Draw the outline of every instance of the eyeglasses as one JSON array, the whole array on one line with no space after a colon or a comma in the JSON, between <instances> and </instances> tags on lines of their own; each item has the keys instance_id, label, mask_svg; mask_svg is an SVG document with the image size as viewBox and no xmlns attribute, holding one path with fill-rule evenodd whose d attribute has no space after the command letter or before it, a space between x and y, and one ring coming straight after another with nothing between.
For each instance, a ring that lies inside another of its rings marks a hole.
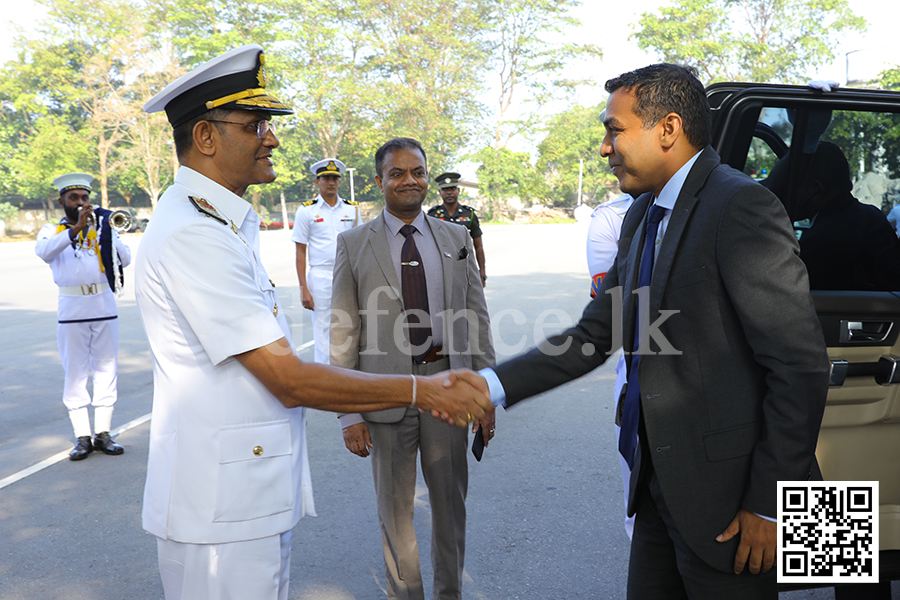
<instances>
[{"instance_id":1,"label":"eyeglasses","mask_svg":"<svg viewBox=\"0 0 900 600\"><path fill-rule=\"evenodd\" d=\"M239 125L245 127L253 128L258 138L262 139L266 138L269 132L275 133L275 125L268 120L261 120L248 123L227 121L221 120L205 119L209 122L232 124Z\"/></svg>"}]
</instances>

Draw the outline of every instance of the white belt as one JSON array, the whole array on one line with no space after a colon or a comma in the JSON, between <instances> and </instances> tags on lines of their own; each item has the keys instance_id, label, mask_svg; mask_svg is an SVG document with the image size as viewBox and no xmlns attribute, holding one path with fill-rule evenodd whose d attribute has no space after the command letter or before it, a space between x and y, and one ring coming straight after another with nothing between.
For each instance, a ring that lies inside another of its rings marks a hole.
<instances>
[{"instance_id":1,"label":"white belt","mask_svg":"<svg viewBox=\"0 0 900 600\"><path fill-rule=\"evenodd\" d=\"M84 284L77 286L60 286L59 291L60 295L70 295L74 296L95 295L110 289L109 283L105 282L100 283Z\"/></svg>"}]
</instances>

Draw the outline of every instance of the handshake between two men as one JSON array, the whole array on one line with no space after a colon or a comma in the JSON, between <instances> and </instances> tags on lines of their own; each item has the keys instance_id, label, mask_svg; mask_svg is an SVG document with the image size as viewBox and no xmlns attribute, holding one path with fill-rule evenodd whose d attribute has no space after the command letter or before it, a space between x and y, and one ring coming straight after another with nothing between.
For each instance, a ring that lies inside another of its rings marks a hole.
<instances>
[{"instance_id":1,"label":"handshake between two men","mask_svg":"<svg viewBox=\"0 0 900 600\"><path fill-rule=\"evenodd\" d=\"M486 420L493 422L494 408L491 402L487 383L482 376L468 369L456 369L429 376L410 375L413 382L413 400L410 404L451 425L465 427L470 423L487 426ZM488 430L485 434L487 440Z\"/></svg>"},{"instance_id":2,"label":"handshake between two men","mask_svg":"<svg viewBox=\"0 0 900 600\"><path fill-rule=\"evenodd\" d=\"M412 405L449 424L465 427L468 423L472 422L472 432L476 433L481 429L485 447L494 436L495 418L494 408L491 403L487 383L482 376L468 369L457 369L443 372L429 376L421 376L411 375L415 385L413 393L415 400ZM369 456L373 443L368 426L364 421L345 427L342 432L345 445L350 452L364 458ZM477 405L475 409L467 408L472 401Z\"/></svg>"},{"instance_id":3,"label":"handshake between two men","mask_svg":"<svg viewBox=\"0 0 900 600\"><path fill-rule=\"evenodd\" d=\"M291 408L300 406L341 413L367 412L402 407L413 406L449 424L464 427L471 422L487 427L489 418L492 423L494 408L490 400L487 383L482 376L468 369L452 370L428 376L420 375L384 375L367 373L302 361L296 356L284 337L265 346L237 355L236 359L256 377L284 406ZM489 431L484 431L487 442Z\"/></svg>"}]
</instances>

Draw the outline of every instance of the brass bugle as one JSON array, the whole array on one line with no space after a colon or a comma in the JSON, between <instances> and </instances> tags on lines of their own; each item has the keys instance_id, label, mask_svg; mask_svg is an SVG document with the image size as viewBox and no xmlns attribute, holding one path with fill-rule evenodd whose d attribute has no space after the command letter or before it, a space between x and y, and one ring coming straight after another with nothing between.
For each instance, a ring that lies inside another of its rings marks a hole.
<instances>
[{"instance_id":1,"label":"brass bugle","mask_svg":"<svg viewBox=\"0 0 900 600\"><path fill-rule=\"evenodd\" d=\"M131 230L133 223L133 219L130 213L125 210L120 209L115 211L110 215L109 220L110 227L118 233L123 233Z\"/></svg>"}]
</instances>

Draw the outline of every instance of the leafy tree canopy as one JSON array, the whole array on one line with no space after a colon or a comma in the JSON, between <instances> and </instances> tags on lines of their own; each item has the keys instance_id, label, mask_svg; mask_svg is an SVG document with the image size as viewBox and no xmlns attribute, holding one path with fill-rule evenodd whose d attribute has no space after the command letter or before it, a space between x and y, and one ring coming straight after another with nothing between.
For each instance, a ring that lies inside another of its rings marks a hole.
<instances>
[{"instance_id":1,"label":"leafy tree canopy","mask_svg":"<svg viewBox=\"0 0 900 600\"><path fill-rule=\"evenodd\" d=\"M815 67L833 60L839 35L845 32L864 30L865 20L853 13L849 0L676 0L675 4L642 14L634 37L642 49L655 51L663 61L693 65L706 83L724 80L781 83L801 83Z\"/></svg>"}]
</instances>

